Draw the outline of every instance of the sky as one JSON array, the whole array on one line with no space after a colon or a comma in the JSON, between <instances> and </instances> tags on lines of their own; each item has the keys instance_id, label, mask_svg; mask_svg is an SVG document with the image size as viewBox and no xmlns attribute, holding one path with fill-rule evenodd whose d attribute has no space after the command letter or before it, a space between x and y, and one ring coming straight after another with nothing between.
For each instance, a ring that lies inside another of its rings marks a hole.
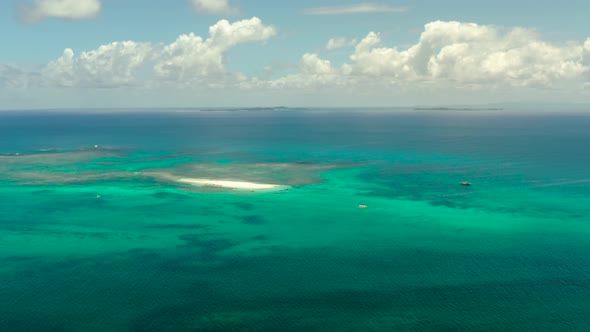
<instances>
[{"instance_id":1,"label":"sky","mask_svg":"<svg viewBox=\"0 0 590 332\"><path fill-rule=\"evenodd\" d=\"M374 107L504 103L590 103L590 36L590 1L504 0L398 0L394 1L316 0L281 1L264 0L16 0L0 2L0 109L147 107L317 106L321 107L370 106Z\"/></svg>"}]
</instances>

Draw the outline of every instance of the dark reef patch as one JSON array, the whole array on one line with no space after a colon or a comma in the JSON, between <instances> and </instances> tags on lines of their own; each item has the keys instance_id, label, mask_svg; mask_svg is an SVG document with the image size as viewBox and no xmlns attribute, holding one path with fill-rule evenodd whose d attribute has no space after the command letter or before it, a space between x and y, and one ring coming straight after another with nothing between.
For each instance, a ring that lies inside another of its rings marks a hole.
<instances>
[{"instance_id":1,"label":"dark reef patch","mask_svg":"<svg viewBox=\"0 0 590 332\"><path fill-rule=\"evenodd\" d=\"M203 261L210 261L215 260L219 252L233 247L240 243L226 239L221 238L217 239L204 239L204 235L196 234L188 234L179 236L179 239L186 243L178 246L178 248L193 249L199 249L201 253L199 258Z\"/></svg>"},{"instance_id":2,"label":"dark reef patch","mask_svg":"<svg viewBox=\"0 0 590 332\"><path fill-rule=\"evenodd\" d=\"M258 215L248 215L250 216L245 216L241 218L243 224L252 225L261 225L267 223L267 220L262 217Z\"/></svg>"},{"instance_id":3,"label":"dark reef patch","mask_svg":"<svg viewBox=\"0 0 590 332\"><path fill-rule=\"evenodd\" d=\"M156 229L193 229L191 230L198 229L206 229L210 227L206 225L195 225L175 224L159 224L157 225L153 225L145 226L145 228Z\"/></svg>"},{"instance_id":4,"label":"dark reef patch","mask_svg":"<svg viewBox=\"0 0 590 332\"><path fill-rule=\"evenodd\" d=\"M251 203L241 202L234 202L236 203L231 203L235 206L241 209L248 211L253 210L255 206Z\"/></svg>"},{"instance_id":5,"label":"dark reef patch","mask_svg":"<svg viewBox=\"0 0 590 332\"><path fill-rule=\"evenodd\" d=\"M167 199L180 200L184 200L190 198L188 195L176 193L161 191L163 192L159 192L149 195L152 197L159 199Z\"/></svg>"}]
</instances>

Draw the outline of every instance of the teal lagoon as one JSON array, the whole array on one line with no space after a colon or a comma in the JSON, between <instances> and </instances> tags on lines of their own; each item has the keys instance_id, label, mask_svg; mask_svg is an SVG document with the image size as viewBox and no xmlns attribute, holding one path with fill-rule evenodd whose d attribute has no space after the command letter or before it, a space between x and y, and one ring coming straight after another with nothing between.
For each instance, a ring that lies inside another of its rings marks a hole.
<instances>
[{"instance_id":1,"label":"teal lagoon","mask_svg":"<svg viewBox=\"0 0 590 332\"><path fill-rule=\"evenodd\" d=\"M573 331L589 329L590 321L590 156L586 146L590 140L590 115L533 113L385 110L309 110L281 111L88 113L56 112L0 112L0 331ZM179 178L205 179L276 184L282 186L274 190L238 189L182 183ZM471 181L469 188L458 184L462 181Z\"/></svg>"}]
</instances>

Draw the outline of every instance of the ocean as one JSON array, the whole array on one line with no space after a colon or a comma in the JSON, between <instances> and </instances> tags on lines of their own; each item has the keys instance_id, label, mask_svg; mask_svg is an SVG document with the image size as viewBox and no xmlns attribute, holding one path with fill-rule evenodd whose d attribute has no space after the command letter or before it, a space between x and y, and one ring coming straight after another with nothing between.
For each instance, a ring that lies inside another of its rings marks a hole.
<instances>
[{"instance_id":1,"label":"ocean","mask_svg":"<svg viewBox=\"0 0 590 332\"><path fill-rule=\"evenodd\" d=\"M560 112L351 109L256 110L203 112L170 110L100 111L0 111L0 331L557 331L590 331L590 114ZM186 178L278 185L270 189L248 189L187 183Z\"/></svg>"}]
</instances>

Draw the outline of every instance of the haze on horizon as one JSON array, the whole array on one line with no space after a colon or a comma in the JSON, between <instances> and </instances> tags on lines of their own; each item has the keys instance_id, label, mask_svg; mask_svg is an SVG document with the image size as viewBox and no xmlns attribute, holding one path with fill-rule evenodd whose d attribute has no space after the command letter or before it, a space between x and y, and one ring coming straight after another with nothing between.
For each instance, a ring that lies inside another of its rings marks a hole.
<instances>
[{"instance_id":1,"label":"haze on horizon","mask_svg":"<svg viewBox=\"0 0 590 332\"><path fill-rule=\"evenodd\" d=\"M0 55L0 109L127 107L156 107L273 105L334 107L355 105L376 106L458 105L532 102L590 104L590 35L585 15L590 9L590 2L573 1L567 6L545 0L536 2L534 6L505 0L475 4L465 0L454 0L443 3L434 0L369 2L325 0L291 2L232 0L119 1L107 0L21 0L0 3L0 44L9 45Z\"/></svg>"}]
</instances>

